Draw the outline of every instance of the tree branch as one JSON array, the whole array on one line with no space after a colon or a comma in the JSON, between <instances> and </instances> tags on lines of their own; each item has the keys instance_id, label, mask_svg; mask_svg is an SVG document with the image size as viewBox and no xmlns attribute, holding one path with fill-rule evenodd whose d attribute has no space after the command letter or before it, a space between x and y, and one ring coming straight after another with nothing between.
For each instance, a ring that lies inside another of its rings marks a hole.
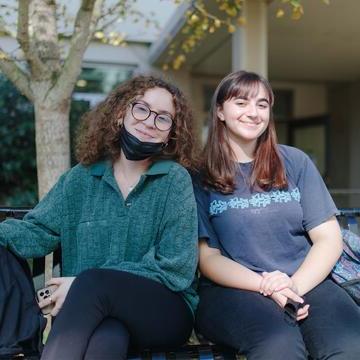
<instances>
[{"instance_id":1,"label":"tree branch","mask_svg":"<svg viewBox=\"0 0 360 360\"><path fill-rule=\"evenodd\" d=\"M29 0L19 0L18 13L17 29L17 33L16 37L19 44L24 54L24 55L30 66L31 72L36 73L41 72L44 66L36 51L32 51L30 42L29 31Z\"/></svg>"},{"instance_id":2,"label":"tree branch","mask_svg":"<svg viewBox=\"0 0 360 360\"><path fill-rule=\"evenodd\" d=\"M66 98L71 95L78 77L81 71L81 67L83 55L93 35L98 19L99 15L96 10L101 8L103 0L83 0L77 14L74 26L74 31L70 41L70 45L69 50L60 74L54 87L51 95L58 98Z\"/></svg>"},{"instance_id":3,"label":"tree branch","mask_svg":"<svg viewBox=\"0 0 360 360\"><path fill-rule=\"evenodd\" d=\"M24 53L28 53L30 47L30 43L28 30L29 26L29 1L25 0L19 0L17 28L17 39Z\"/></svg>"},{"instance_id":4,"label":"tree branch","mask_svg":"<svg viewBox=\"0 0 360 360\"><path fill-rule=\"evenodd\" d=\"M4 21L3 18L0 17L0 31L6 34L7 34L12 37L15 37L16 35L13 30L10 29Z\"/></svg>"},{"instance_id":5,"label":"tree branch","mask_svg":"<svg viewBox=\"0 0 360 360\"><path fill-rule=\"evenodd\" d=\"M16 87L16 88L32 102L33 102L34 98L30 86L30 80L27 74L15 63L13 59L11 59L0 47L0 69L5 75Z\"/></svg>"}]
</instances>

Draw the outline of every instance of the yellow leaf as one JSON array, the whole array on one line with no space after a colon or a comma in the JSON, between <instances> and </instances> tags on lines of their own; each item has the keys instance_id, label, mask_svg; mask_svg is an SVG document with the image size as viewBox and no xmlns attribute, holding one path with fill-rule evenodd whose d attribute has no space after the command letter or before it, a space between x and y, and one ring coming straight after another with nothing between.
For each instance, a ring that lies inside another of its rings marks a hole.
<instances>
[{"instance_id":1,"label":"yellow leaf","mask_svg":"<svg viewBox=\"0 0 360 360\"><path fill-rule=\"evenodd\" d=\"M178 56L178 60L182 62L185 62L186 58L185 55L181 54Z\"/></svg>"},{"instance_id":2,"label":"yellow leaf","mask_svg":"<svg viewBox=\"0 0 360 360\"><path fill-rule=\"evenodd\" d=\"M194 14L190 17L190 21L193 23L197 22L199 19L199 17L195 14Z\"/></svg>"},{"instance_id":3,"label":"yellow leaf","mask_svg":"<svg viewBox=\"0 0 360 360\"><path fill-rule=\"evenodd\" d=\"M221 25L221 20L217 19L215 19L214 23L215 27L219 28Z\"/></svg>"},{"instance_id":4,"label":"yellow leaf","mask_svg":"<svg viewBox=\"0 0 360 360\"><path fill-rule=\"evenodd\" d=\"M214 33L215 31L215 27L213 26L212 25L209 29L209 33Z\"/></svg>"},{"instance_id":5,"label":"yellow leaf","mask_svg":"<svg viewBox=\"0 0 360 360\"><path fill-rule=\"evenodd\" d=\"M184 62L185 62L186 58L184 54L181 54L177 56L174 60L172 65L174 70L176 70L180 69L180 68Z\"/></svg>"},{"instance_id":6,"label":"yellow leaf","mask_svg":"<svg viewBox=\"0 0 360 360\"><path fill-rule=\"evenodd\" d=\"M237 9L234 7L230 7L232 8L228 8L226 11L226 12L229 16L234 17L237 15Z\"/></svg>"},{"instance_id":7,"label":"yellow leaf","mask_svg":"<svg viewBox=\"0 0 360 360\"><path fill-rule=\"evenodd\" d=\"M299 7L294 8L292 12L292 16L291 16L293 20L298 20L302 17L303 13L303 9L301 6Z\"/></svg>"},{"instance_id":8,"label":"yellow leaf","mask_svg":"<svg viewBox=\"0 0 360 360\"><path fill-rule=\"evenodd\" d=\"M0 51L0 60L4 60L9 58L8 57L6 53L2 51Z\"/></svg>"},{"instance_id":9,"label":"yellow leaf","mask_svg":"<svg viewBox=\"0 0 360 360\"><path fill-rule=\"evenodd\" d=\"M228 32L230 33L234 33L236 31L236 27L232 24L229 24L228 27Z\"/></svg>"},{"instance_id":10,"label":"yellow leaf","mask_svg":"<svg viewBox=\"0 0 360 360\"><path fill-rule=\"evenodd\" d=\"M167 64L163 64L162 69L163 71L167 71L169 69L169 65Z\"/></svg>"},{"instance_id":11,"label":"yellow leaf","mask_svg":"<svg viewBox=\"0 0 360 360\"><path fill-rule=\"evenodd\" d=\"M83 88L87 86L87 81L84 79L80 79L76 82L76 86L79 87Z\"/></svg>"},{"instance_id":12,"label":"yellow leaf","mask_svg":"<svg viewBox=\"0 0 360 360\"><path fill-rule=\"evenodd\" d=\"M276 18L282 18L285 14L284 10L280 8L279 8L276 13Z\"/></svg>"},{"instance_id":13,"label":"yellow leaf","mask_svg":"<svg viewBox=\"0 0 360 360\"><path fill-rule=\"evenodd\" d=\"M246 25L246 18L243 16L241 16L237 18L237 23L239 26L243 26Z\"/></svg>"},{"instance_id":14,"label":"yellow leaf","mask_svg":"<svg viewBox=\"0 0 360 360\"><path fill-rule=\"evenodd\" d=\"M323 1L326 5L330 5L330 0L323 0Z\"/></svg>"},{"instance_id":15,"label":"yellow leaf","mask_svg":"<svg viewBox=\"0 0 360 360\"><path fill-rule=\"evenodd\" d=\"M104 34L102 31L97 31L96 33L95 31L94 37L98 39L103 39L105 35Z\"/></svg>"}]
</instances>

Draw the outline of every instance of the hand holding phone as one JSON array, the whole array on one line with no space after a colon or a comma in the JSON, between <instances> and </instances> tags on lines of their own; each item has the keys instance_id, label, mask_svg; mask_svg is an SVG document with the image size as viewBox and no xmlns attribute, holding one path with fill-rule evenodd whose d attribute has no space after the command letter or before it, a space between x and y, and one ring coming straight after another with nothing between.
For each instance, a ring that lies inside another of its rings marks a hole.
<instances>
[{"instance_id":1,"label":"hand holding phone","mask_svg":"<svg viewBox=\"0 0 360 360\"><path fill-rule=\"evenodd\" d=\"M55 285L50 285L41 289L40 289L36 292L37 298L38 303L46 299L49 299L50 301L51 302L47 305L41 308L42 313L45 315L49 314L51 312L55 305L55 302L53 302L51 297L53 293L57 288L59 286Z\"/></svg>"},{"instance_id":2,"label":"hand holding phone","mask_svg":"<svg viewBox=\"0 0 360 360\"><path fill-rule=\"evenodd\" d=\"M284 311L285 321L289 324L293 326L295 326L297 322L298 312L299 309L308 306L305 302L301 303L288 299L287 302L284 307Z\"/></svg>"},{"instance_id":3,"label":"hand holding phone","mask_svg":"<svg viewBox=\"0 0 360 360\"><path fill-rule=\"evenodd\" d=\"M44 308L43 313L47 314L51 313L52 316L56 316L61 309L72 283L75 279L75 277L59 277L57 278L53 278L48 281L45 288L37 291L41 307Z\"/></svg>"}]
</instances>

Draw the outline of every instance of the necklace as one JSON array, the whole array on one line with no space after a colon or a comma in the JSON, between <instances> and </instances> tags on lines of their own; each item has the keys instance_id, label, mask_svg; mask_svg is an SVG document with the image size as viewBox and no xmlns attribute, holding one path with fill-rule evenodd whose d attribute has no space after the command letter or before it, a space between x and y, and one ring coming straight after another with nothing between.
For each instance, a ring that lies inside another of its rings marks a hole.
<instances>
[{"instance_id":1,"label":"necklace","mask_svg":"<svg viewBox=\"0 0 360 360\"><path fill-rule=\"evenodd\" d=\"M139 181L140 177L140 176L137 175L135 180L131 181L129 179L125 174L125 172L123 172L122 175L122 179L125 180L125 184L124 184L126 188L130 191L132 191L136 186Z\"/></svg>"},{"instance_id":2,"label":"necklace","mask_svg":"<svg viewBox=\"0 0 360 360\"><path fill-rule=\"evenodd\" d=\"M142 175L145 171L147 169L130 169L126 170L126 166L121 166L120 162L116 162L114 165L114 174L119 187L123 193L127 194L131 192L134 190L140 179Z\"/></svg>"}]
</instances>

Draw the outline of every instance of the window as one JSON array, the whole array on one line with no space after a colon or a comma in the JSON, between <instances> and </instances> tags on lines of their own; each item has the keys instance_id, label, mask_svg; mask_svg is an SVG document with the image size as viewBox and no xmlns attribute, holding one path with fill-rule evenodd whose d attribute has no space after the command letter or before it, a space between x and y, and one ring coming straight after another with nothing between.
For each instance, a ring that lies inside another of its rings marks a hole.
<instances>
[{"instance_id":1,"label":"window","mask_svg":"<svg viewBox=\"0 0 360 360\"><path fill-rule=\"evenodd\" d=\"M136 66L122 65L117 66L109 65L97 65L99 66L88 67L86 66L83 68L75 87L75 92L84 93L96 93L107 94L116 86L120 83L125 81L131 77Z\"/></svg>"}]
</instances>

